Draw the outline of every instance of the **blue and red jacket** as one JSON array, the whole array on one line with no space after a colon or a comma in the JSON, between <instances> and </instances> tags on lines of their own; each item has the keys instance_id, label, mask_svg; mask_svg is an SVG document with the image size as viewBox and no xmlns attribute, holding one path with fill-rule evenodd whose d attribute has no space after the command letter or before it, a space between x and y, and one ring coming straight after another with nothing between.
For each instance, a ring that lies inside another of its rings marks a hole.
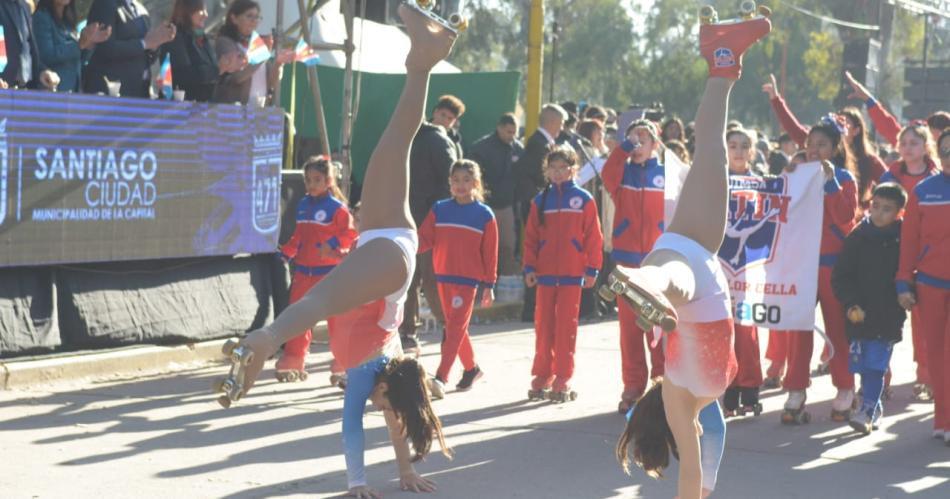
<instances>
[{"instance_id":1,"label":"blue and red jacket","mask_svg":"<svg viewBox=\"0 0 950 499\"><path fill-rule=\"evenodd\" d=\"M576 185L575 181L571 180L558 185L551 184L533 199L526 227L523 256L525 273L536 273L539 284L547 286L581 285L585 276L596 277L603 261L603 240L596 205L590 193ZM540 218L542 211L544 215L543 225Z\"/></svg>"},{"instance_id":2,"label":"blue and red jacket","mask_svg":"<svg viewBox=\"0 0 950 499\"><path fill-rule=\"evenodd\" d=\"M916 282L950 290L950 173L944 172L920 182L913 190L906 207L901 234L900 259L896 279L898 293L909 291L916 270Z\"/></svg>"},{"instance_id":3,"label":"blue and red jacket","mask_svg":"<svg viewBox=\"0 0 950 499\"><path fill-rule=\"evenodd\" d=\"M824 209L822 225L823 227L820 248L820 266L833 267L838 255L843 249L845 239L857 223L856 216L859 208L857 186L854 176L847 170L836 166L834 170L834 178L825 182Z\"/></svg>"},{"instance_id":4,"label":"blue and red jacket","mask_svg":"<svg viewBox=\"0 0 950 499\"><path fill-rule=\"evenodd\" d=\"M319 197L307 195L302 198L298 205L295 230L290 240L279 248L283 257L294 261L294 271L312 276L328 274L342 259L340 254L326 257L321 257L321 247L326 245L336 253L349 251L358 234L353 226L350 213L345 205L328 193Z\"/></svg>"},{"instance_id":5,"label":"blue and red jacket","mask_svg":"<svg viewBox=\"0 0 950 499\"><path fill-rule=\"evenodd\" d=\"M630 162L629 157L634 148L632 143L626 140L613 150L604 165L602 175L604 186L616 207L612 231L612 258L619 264L629 267L638 267L642 260L652 249L655 242L664 231L664 202L665 168L656 158L650 158L644 165Z\"/></svg>"},{"instance_id":6,"label":"blue and red jacket","mask_svg":"<svg viewBox=\"0 0 950 499\"><path fill-rule=\"evenodd\" d=\"M460 204L453 198L439 201L433 206L418 231L419 241L419 254L432 250L433 264L437 282L487 288L493 288L497 275L498 235L497 225L494 214L488 206L478 201L466 204Z\"/></svg>"},{"instance_id":7,"label":"blue and red jacket","mask_svg":"<svg viewBox=\"0 0 950 499\"><path fill-rule=\"evenodd\" d=\"M925 172L919 175L912 175L908 173L905 164L903 160L895 162L890 165L885 173L880 176L879 183L890 182L897 182L902 186L909 195L920 182L932 176L939 175L941 170L938 167L929 157L925 157L926 168Z\"/></svg>"}]
</instances>

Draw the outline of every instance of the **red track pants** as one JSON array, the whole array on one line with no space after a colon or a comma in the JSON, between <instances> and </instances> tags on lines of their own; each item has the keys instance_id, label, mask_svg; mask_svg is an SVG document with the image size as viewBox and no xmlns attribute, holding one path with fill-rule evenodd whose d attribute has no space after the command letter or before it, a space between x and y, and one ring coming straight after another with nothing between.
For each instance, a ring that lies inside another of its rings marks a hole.
<instances>
[{"instance_id":1,"label":"red track pants","mask_svg":"<svg viewBox=\"0 0 950 499\"><path fill-rule=\"evenodd\" d=\"M617 300L620 329L620 344L622 375L624 390L624 396L638 396L643 394L646 388L648 380L664 374L664 357L662 344L658 342L655 348L650 347L650 335L645 333L636 323L637 315L627 301L618 296ZM650 364L649 379L645 352L648 348L650 355Z\"/></svg>"},{"instance_id":2,"label":"red track pants","mask_svg":"<svg viewBox=\"0 0 950 499\"><path fill-rule=\"evenodd\" d=\"M917 366L916 371L916 382L930 385L930 374L928 364L927 338L922 325L919 310L916 309L910 313L913 350L913 357Z\"/></svg>"},{"instance_id":3,"label":"red track pants","mask_svg":"<svg viewBox=\"0 0 950 499\"><path fill-rule=\"evenodd\" d=\"M738 365L738 371L732 385L742 388L753 388L761 386L763 380L760 357L760 349L758 339L758 329L754 326L744 326L736 324L734 328L735 332L734 347Z\"/></svg>"},{"instance_id":4,"label":"red track pants","mask_svg":"<svg viewBox=\"0 0 950 499\"><path fill-rule=\"evenodd\" d=\"M537 285L535 317L536 348L532 371L534 378L532 385L534 389L545 388L553 385L555 391L567 390L574 371L574 359L581 293L581 287L574 285L551 286Z\"/></svg>"},{"instance_id":5,"label":"red track pants","mask_svg":"<svg viewBox=\"0 0 950 499\"><path fill-rule=\"evenodd\" d=\"M469 324L471 319L477 289L475 287L455 284L438 283L438 289L445 320L445 334L441 348L441 360L436 375L441 381L446 381L457 356L460 360L464 369L469 370L475 367L474 354L469 336Z\"/></svg>"},{"instance_id":6,"label":"red track pants","mask_svg":"<svg viewBox=\"0 0 950 499\"><path fill-rule=\"evenodd\" d=\"M915 315L919 315L921 330L925 338L928 358L927 362L935 405L934 428L950 432L950 289L939 288L920 283L917 283L917 304L914 310Z\"/></svg>"},{"instance_id":7,"label":"red track pants","mask_svg":"<svg viewBox=\"0 0 950 499\"><path fill-rule=\"evenodd\" d=\"M277 369L303 370L306 358L309 351L312 338L312 329L308 329L285 343L283 353L277 363ZM326 276L312 276L300 273L294 273L292 281L289 299L290 304L298 301L315 285ZM341 373L345 371L335 358L331 365L331 373ZM327 320L328 328L333 328L335 323L334 318Z\"/></svg>"},{"instance_id":8,"label":"red track pants","mask_svg":"<svg viewBox=\"0 0 950 499\"><path fill-rule=\"evenodd\" d=\"M839 389L854 389L854 376L849 372L848 365L849 344L846 337L844 311L831 286L831 277L832 267L828 266L819 266L818 298L824 320L825 330L835 349L835 353L830 362L830 368L833 385ZM784 384L787 390L805 390L809 384L810 378L810 363L813 350L813 342L814 334L810 331L796 331L788 336L788 369Z\"/></svg>"},{"instance_id":9,"label":"red track pants","mask_svg":"<svg viewBox=\"0 0 950 499\"><path fill-rule=\"evenodd\" d=\"M767 349L765 354L765 358L770 361L767 371L766 376L770 378L777 378L783 375L785 370L788 353L788 335L787 331L769 330Z\"/></svg>"}]
</instances>

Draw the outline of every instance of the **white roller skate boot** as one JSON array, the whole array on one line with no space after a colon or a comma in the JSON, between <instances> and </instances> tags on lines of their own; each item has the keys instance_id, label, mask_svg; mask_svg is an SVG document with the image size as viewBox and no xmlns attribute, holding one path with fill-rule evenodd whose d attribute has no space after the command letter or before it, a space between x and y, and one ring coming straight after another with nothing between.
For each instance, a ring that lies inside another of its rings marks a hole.
<instances>
[{"instance_id":1,"label":"white roller skate boot","mask_svg":"<svg viewBox=\"0 0 950 499\"><path fill-rule=\"evenodd\" d=\"M805 390L791 390L785 403L783 412L781 416L781 423L788 425L795 425L806 424L810 422L810 414L804 408L807 398Z\"/></svg>"},{"instance_id":2,"label":"white roller skate boot","mask_svg":"<svg viewBox=\"0 0 950 499\"><path fill-rule=\"evenodd\" d=\"M844 422L848 421L854 408L855 402L854 389L839 389L835 398L832 402L831 420L838 422Z\"/></svg>"}]
</instances>

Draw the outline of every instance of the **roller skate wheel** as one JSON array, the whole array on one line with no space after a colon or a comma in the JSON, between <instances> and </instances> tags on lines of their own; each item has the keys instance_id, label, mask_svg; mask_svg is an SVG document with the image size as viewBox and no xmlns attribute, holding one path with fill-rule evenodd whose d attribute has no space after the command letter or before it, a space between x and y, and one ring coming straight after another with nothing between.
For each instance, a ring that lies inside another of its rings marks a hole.
<instances>
[{"instance_id":1,"label":"roller skate wheel","mask_svg":"<svg viewBox=\"0 0 950 499\"><path fill-rule=\"evenodd\" d=\"M715 9L710 5L704 5L700 10L700 19L702 24L713 24L718 22L718 15Z\"/></svg>"},{"instance_id":2,"label":"roller skate wheel","mask_svg":"<svg viewBox=\"0 0 950 499\"><path fill-rule=\"evenodd\" d=\"M309 374L305 371L304 372L303 370L298 372L298 377L300 381L304 381L308 379Z\"/></svg>"},{"instance_id":3,"label":"roller skate wheel","mask_svg":"<svg viewBox=\"0 0 950 499\"><path fill-rule=\"evenodd\" d=\"M671 332L675 330L677 325L676 319L671 316L665 315L661 320L659 325L664 332Z\"/></svg>"},{"instance_id":4,"label":"roller skate wheel","mask_svg":"<svg viewBox=\"0 0 950 499\"><path fill-rule=\"evenodd\" d=\"M238 347L239 341L233 338L227 340L222 346L222 353L226 356L230 357L233 351Z\"/></svg>"},{"instance_id":5,"label":"roller skate wheel","mask_svg":"<svg viewBox=\"0 0 950 499\"><path fill-rule=\"evenodd\" d=\"M424 9L430 9L432 8L434 3L433 0L416 0L416 4L420 7Z\"/></svg>"},{"instance_id":6,"label":"roller skate wheel","mask_svg":"<svg viewBox=\"0 0 950 499\"><path fill-rule=\"evenodd\" d=\"M468 20L458 13L450 15L448 20L450 25L458 32L464 32L468 27Z\"/></svg>"},{"instance_id":7,"label":"roller skate wheel","mask_svg":"<svg viewBox=\"0 0 950 499\"><path fill-rule=\"evenodd\" d=\"M228 396L224 395L218 397L217 401L224 409L230 408L232 402Z\"/></svg>"},{"instance_id":8,"label":"roller skate wheel","mask_svg":"<svg viewBox=\"0 0 950 499\"><path fill-rule=\"evenodd\" d=\"M739 8L742 18L747 19L751 19L755 15L756 9L756 5L754 1L750 0L745 0L740 4L740 8Z\"/></svg>"},{"instance_id":9,"label":"roller skate wheel","mask_svg":"<svg viewBox=\"0 0 950 499\"><path fill-rule=\"evenodd\" d=\"M612 302L616 300L617 296L607 285L603 285L597 290L600 296L604 301Z\"/></svg>"}]
</instances>

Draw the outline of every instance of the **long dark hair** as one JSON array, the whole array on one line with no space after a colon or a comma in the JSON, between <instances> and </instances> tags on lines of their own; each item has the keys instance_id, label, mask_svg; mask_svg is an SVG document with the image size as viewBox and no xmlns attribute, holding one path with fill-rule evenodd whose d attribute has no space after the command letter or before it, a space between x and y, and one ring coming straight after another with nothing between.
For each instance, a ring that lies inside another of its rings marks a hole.
<instances>
[{"instance_id":1,"label":"long dark hair","mask_svg":"<svg viewBox=\"0 0 950 499\"><path fill-rule=\"evenodd\" d=\"M853 152L856 160L856 166L859 173L858 183L860 200L862 203L869 194L871 184L873 179L872 164L872 156L876 156L877 152L875 148L870 140L865 121L861 113L857 108L851 107L846 107L838 113L843 116L849 121L849 125L853 127L860 127L860 131L850 142L851 151Z\"/></svg>"},{"instance_id":2,"label":"long dark hair","mask_svg":"<svg viewBox=\"0 0 950 499\"><path fill-rule=\"evenodd\" d=\"M845 169L851 173L854 177L856 182L860 183L862 177L855 163L855 159L847 140L845 140L844 133L842 129L842 125L831 118L826 118L813 126L809 132L809 136L815 133L821 133L830 139L835 150L831 161L836 167Z\"/></svg>"},{"instance_id":3,"label":"long dark hair","mask_svg":"<svg viewBox=\"0 0 950 499\"><path fill-rule=\"evenodd\" d=\"M250 10L255 9L261 11L260 5L255 0L235 0L228 9L224 22L219 31L219 35L227 37L237 41L245 39L239 32L237 27L230 18L240 16Z\"/></svg>"},{"instance_id":4,"label":"long dark hair","mask_svg":"<svg viewBox=\"0 0 950 499\"><path fill-rule=\"evenodd\" d=\"M335 165L328 160L325 156L311 156L305 162L302 168L305 176L311 170L316 171L324 175L327 180L329 190L333 196L344 204L348 204L348 200L338 186L337 181L338 171Z\"/></svg>"},{"instance_id":5,"label":"long dark hair","mask_svg":"<svg viewBox=\"0 0 950 499\"><path fill-rule=\"evenodd\" d=\"M460 170L468 172L477 183L478 181L478 186L475 190L474 198L481 202L485 201L486 190L482 178L482 170L478 163L474 161L466 159L459 159L450 167L450 175L454 174L456 171Z\"/></svg>"},{"instance_id":6,"label":"long dark hair","mask_svg":"<svg viewBox=\"0 0 950 499\"><path fill-rule=\"evenodd\" d=\"M190 31L196 28L192 25L191 16L198 11L205 9L205 0L175 0L170 21L175 24L180 30L185 30Z\"/></svg>"},{"instance_id":7,"label":"long dark hair","mask_svg":"<svg viewBox=\"0 0 950 499\"><path fill-rule=\"evenodd\" d=\"M630 474L631 455L627 448L632 444L632 462L643 469L652 478L662 478L664 469L669 466L671 454L678 459L678 452L675 440L666 418L665 409L662 397L662 380L650 388L636 403L632 414L616 445L615 454L618 461L626 473Z\"/></svg>"},{"instance_id":8,"label":"long dark hair","mask_svg":"<svg viewBox=\"0 0 950 499\"><path fill-rule=\"evenodd\" d=\"M562 145L557 147L546 155L542 168L544 171L548 168L551 161L556 160L561 160L573 167L577 165L577 155L573 149L567 145ZM544 212L546 201L552 187L550 180L542 192L538 214L540 225L543 226L545 222L545 217Z\"/></svg>"},{"instance_id":9,"label":"long dark hair","mask_svg":"<svg viewBox=\"0 0 950 499\"><path fill-rule=\"evenodd\" d=\"M71 30L76 30L78 19L75 0L70 1L63 10L62 18L58 18L56 12L54 5L55 0L39 0L36 10L46 10L56 22L60 23Z\"/></svg>"},{"instance_id":10,"label":"long dark hair","mask_svg":"<svg viewBox=\"0 0 950 499\"><path fill-rule=\"evenodd\" d=\"M425 370L415 359L411 358L392 359L376 379L376 383L387 382L388 388L385 394L402 425L403 436L409 440L414 451L413 462L423 459L430 451L433 440L438 439L443 454L450 459L454 453L447 445L444 438L441 422L434 412L427 387Z\"/></svg>"}]
</instances>

